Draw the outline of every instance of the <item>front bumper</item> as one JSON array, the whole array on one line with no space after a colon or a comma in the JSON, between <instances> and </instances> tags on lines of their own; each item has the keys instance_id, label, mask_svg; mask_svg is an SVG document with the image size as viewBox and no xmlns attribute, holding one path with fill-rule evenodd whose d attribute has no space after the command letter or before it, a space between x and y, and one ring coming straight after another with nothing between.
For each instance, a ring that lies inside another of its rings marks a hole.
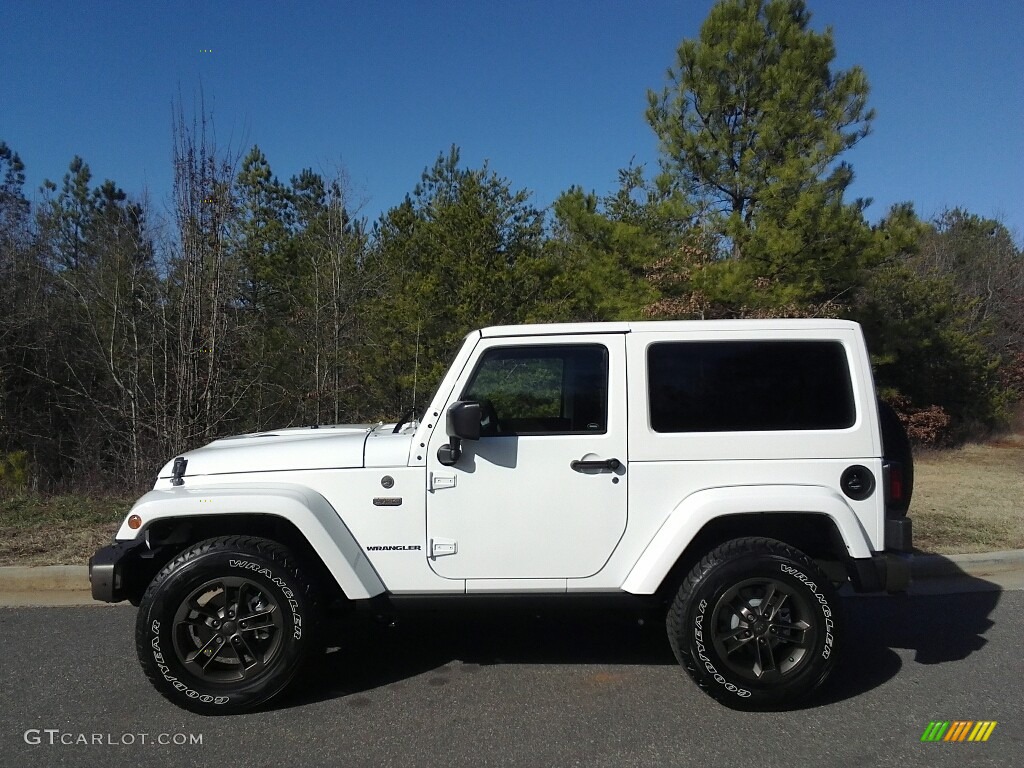
<instances>
[{"instance_id":1,"label":"front bumper","mask_svg":"<svg viewBox=\"0 0 1024 768\"><path fill-rule=\"evenodd\" d=\"M89 573L92 595L95 600L114 603L123 601L132 597L130 576L140 554L149 550L144 539L139 541L117 542L98 550L89 560Z\"/></svg>"}]
</instances>

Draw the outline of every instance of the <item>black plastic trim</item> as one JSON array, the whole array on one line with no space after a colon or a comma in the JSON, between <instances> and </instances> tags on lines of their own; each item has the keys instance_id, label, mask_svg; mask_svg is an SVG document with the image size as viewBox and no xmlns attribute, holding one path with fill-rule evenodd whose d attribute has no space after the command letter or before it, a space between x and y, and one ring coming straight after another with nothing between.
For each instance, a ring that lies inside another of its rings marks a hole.
<instances>
[{"instance_id":1,"label":"black plastic trim","mask_svg":"<svg viewBox=\"0 0 1024 768\"><path fill-rule=\"evenodd\" d=\"M850 560L848 569L852 585L857 592L905 592L909 586L911 574L911 561L909 556L887 552L867 558L857 558Z\"/></svg>"},{"instance_id":2,"label":"black plastic trim","mask_svg":"<svg viewBox=\"0 0 1024 768\"><path fill-rule=\"evenodd\" d=\"M912 519L904 517L888 517L885 522L885 546L887 551L891 551L907 553L911 552L913 548Z\"/></svg>"},{"instance_id":3,"label":"black plastic trim","mask_svg":"<svg viewBox=\"0 0 1024 768\"><path fill-rule=\"evenodd\" d=\"M134 541L118 542L100 549L89 559L89 573L92 595L95 600L114 603L129 599L126 576L131 565L136 560L140 550L147 550L146 542L140 539Z\"/></svg>"}]
</instances>

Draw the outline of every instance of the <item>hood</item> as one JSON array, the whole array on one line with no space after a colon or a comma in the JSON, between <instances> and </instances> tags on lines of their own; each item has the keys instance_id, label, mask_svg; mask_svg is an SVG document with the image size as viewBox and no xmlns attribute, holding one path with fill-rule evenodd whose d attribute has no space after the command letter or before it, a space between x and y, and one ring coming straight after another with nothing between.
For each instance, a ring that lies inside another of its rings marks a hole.
<instances>
[{"instance_id":1,"label":"hood","mask_svg":"<svg viewBox=\"0 0 1024 768\"><path fill-rule=\"evenodd\" d=\"M201 448L180 455L188 461L184 477L250 472L347 468L364 467L364 445L373 428L369 425L339 425L331 426L292 428L229 437L216 440ZM161 468L159 478L164 479L172 477L174 459Z\"/></svg>"}]
</instances>

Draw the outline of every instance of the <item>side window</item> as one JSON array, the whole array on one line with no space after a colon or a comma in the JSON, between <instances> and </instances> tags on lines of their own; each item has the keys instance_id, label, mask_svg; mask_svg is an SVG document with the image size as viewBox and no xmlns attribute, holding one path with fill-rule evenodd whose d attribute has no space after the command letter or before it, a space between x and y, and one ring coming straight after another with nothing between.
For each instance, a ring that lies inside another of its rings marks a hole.
<instances>
[{"instance_id":1,"label":"side window","mask_svg":"<svg viewBox=\"0 0 1024 768\"><path fill-rule=\"evenodd\" d=\"M805 430L833 430L851 427L857 418L846 353L841 343L829 341L736 341L732 342L664 342L650 345L647 358L651 429L661 433Z\"/></svg>"},{"instance_id":2,"label":"side window","mask_svg":"<svg viewBox=\"0 0 1024 768\"><path fill-rule=\"evenodd\" d=\"M595 344L497 347L485 352L460 399L480 402L482 407L482 435L604 434L607 427L608 352L604 346Z\"/></svg>"}]
</instances>

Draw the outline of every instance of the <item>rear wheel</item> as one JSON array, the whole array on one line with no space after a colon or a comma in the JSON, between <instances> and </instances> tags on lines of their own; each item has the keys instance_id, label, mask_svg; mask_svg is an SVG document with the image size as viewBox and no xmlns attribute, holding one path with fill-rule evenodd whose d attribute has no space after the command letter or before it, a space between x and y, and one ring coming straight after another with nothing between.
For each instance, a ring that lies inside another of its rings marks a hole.
<instances>
[{"instance_id":1,"label":"rear wheel","mask_svg":"<svg viewBox=\"0 0 1024 768\"><path fill-rule=\"evenodd\" d=\"M728 706L745 709L769 709L790 705L822 684L834 665L838 626L835 592L828 580L805 554L781 542L761 537L732 540L716 548L695 566L678 591L667 618L668 635L676 657L702 690Z\"/></svg>"},{"instance_id":2,"label":"rear wheel","mask_svg":"<svg viewBox=\"0 0 1024 768\"><path fill-rule=\"evenodd\" d=\"M313 636L314 608L310 585L287 549L268 539L235 536L215 538L199 543L174 559L158 573L142 598L136 626L136 644L140 661L151 682L163 695L181 707L204 714L227 714L253 709L286 688L314 646Z\"/></svg>"}]
</instances>

